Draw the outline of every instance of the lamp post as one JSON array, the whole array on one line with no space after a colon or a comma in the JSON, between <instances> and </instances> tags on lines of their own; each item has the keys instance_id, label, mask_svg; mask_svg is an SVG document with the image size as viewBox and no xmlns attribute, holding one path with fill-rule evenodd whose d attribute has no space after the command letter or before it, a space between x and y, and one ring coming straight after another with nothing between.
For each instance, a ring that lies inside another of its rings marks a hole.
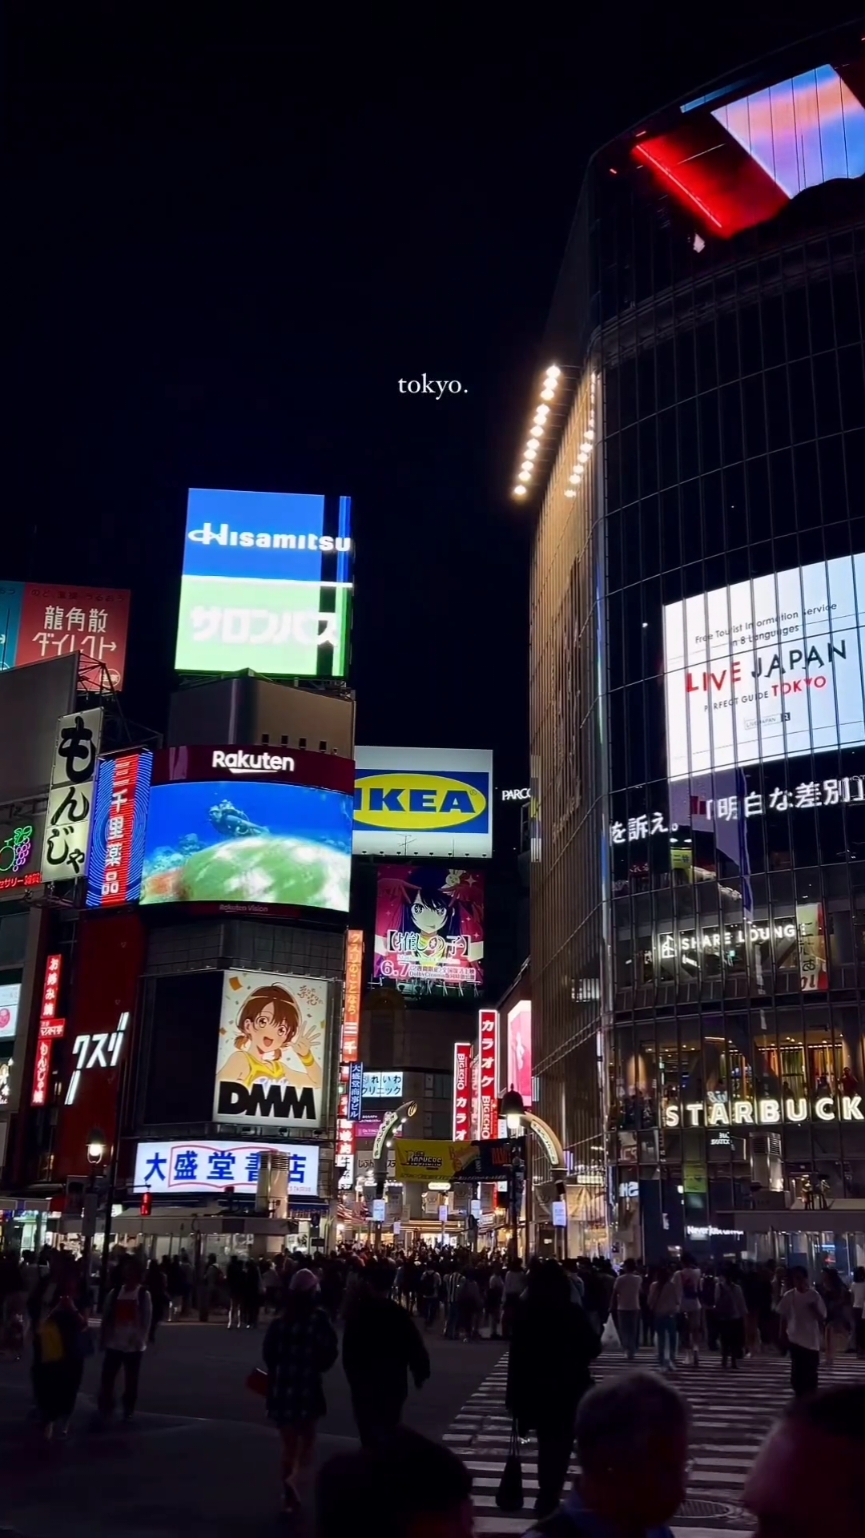
<instances>
[{"instance_id":1,"label":"lamp post","mask_svg":"<svg viewBox=\"0 0 865 1538\"><path fill-rule=\"evenodd\" d=\"M525 1189L526 1214L526 1236L525 1240L526 1262L529 1257L529 1211L531 1182L525 1161L515 1154L509 1175L513 1237L511 1243L513 1256L517 1256L519 1246L518 1235L520 1198ZM525 1105L522 1097L512 1085L500 1098L499 1109L500 1118L505 1120L509 1139L520 1136L525 1120Z\"/></svg>"},{"instance_id":2,"label":"lamp post","mask_svg":"<svg viewBox=\"0 0 865 1538\"><path fill-rule=\"evenodd\" d=\"M95 1235L98 1204L98 1197L96 1184L98 1167L102 1164L105 1154L105 1134L98 1128L93 1128L89 1135L86 1149L88 1162L91 1167L87 1186L83 1196L82 1227L83 1244L82 1257L85 1287L89 1287L92 1244Z\"/></svg>"},{"instance_id":3,"label":"lamp post","mask_svg":"<svg viewBox=\"0 0 865 1538\"><path fill-rule=\"evenodd\" d=\"M417 1103L409 1099L387 1115L384 1119L375 1140L373 1148L373 1169L376 1199L382 1199L387 1175L387 1150L393 1145L393 1134L398 1133L405 1124L407 1119L417 1113ZM380 1248L382 1225L380 1221L374 1221L374 1228L376 1239L376 1248Z\"/></svg>"}]
</instances>

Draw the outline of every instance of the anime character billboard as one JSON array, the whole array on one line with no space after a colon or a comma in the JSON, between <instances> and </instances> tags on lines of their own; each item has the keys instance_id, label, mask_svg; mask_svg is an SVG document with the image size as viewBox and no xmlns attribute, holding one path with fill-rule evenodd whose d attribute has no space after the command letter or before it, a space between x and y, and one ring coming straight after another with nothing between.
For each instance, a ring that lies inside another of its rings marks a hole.
<instances>
[{"instance_id":1,"label":"anime character billboard","mask_svg":"<svg viewBox=\"0 0 865 1538\"><path fill-rule=\"evenodd\" d=\"M483 984L484 908L483 876L477 872L434 863L411 865L388 865L379 867L375 945L374 980L395 987L409 996L478 997Z\"/></svg>"},{"instance_id":2,"label":"anime character billboard","mask_svg":"<svg viewBox=\"0 0 865 1538\"><path fill-rule=\"evenodd\" d=\"M312 1132L322 1126L325 1049L328 1024L328 984L320 979L257 972L233 971L224 974L213 1110L214 1121L247 1126L280 1127Z\"/></svg>"}]
</instances>

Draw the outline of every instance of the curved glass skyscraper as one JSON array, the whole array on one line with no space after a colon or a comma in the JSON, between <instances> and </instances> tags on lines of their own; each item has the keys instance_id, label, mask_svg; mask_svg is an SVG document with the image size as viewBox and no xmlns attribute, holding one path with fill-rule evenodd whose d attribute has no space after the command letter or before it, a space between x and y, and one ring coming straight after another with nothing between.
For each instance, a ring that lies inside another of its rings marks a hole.
<instances>
[{"instance_id":1,"label":"curved glass skyscraper","mask_svg":"<svg viewBox=\"0 0 865 1538\"><path fill-rule=\"evenodd\" d=\"M764 73L722 82L666 110L600 151L586 177L551 326L556 361L541 383L518 491L543 490L532 571L531 716L533 767L532 963L536 1068L543 1114L562 1134L577 1191L570 1204L576 1242L609 1241L652 1259L675 1245L702 1252L828 1254L843 1268L865 1261L865 771L865 55L858 28L772 58Z\"/></svg>"}]
</instances>

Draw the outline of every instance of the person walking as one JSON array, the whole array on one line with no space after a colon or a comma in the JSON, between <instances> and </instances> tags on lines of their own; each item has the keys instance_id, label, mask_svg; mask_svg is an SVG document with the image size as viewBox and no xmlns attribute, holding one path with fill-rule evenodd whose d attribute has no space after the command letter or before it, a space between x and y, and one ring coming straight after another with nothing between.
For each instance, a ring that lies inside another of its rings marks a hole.
<instances>
[{"instance_id":1,"label":"person walking","mask_svg":"<svg viewBox=\"0 0 865 1538\"><path fill-rule=\"evenodd\" d=\"M88 1321L90 1298L82 1276L71 1256L66 1256L55 1270L56 1287L50 1307L34 1333L32 1379L35 1403L45 1438L50 1441L56 1432L62 1437L66 1435L81 1385L86 1348L92 1350Z\"/></svg>"},{"instance_id":2,"label":"person walking","mask_svg":"<svg viewBox=\"0 0 865 1538\"><path fill-rule=\"evenodd\" d=\"M865 1358L865 1266L859 1265L854 1270L851 1290L852 1308L854 1324L854 1336L857 1358L861 1360Z\"/></svg>"},{"instance_id":3,"label":"person walking","mask_svg":"<svg viewBox=\"0 0 865 1538\"><path fill-rule=\"evenodd\" d=\"M200 1295L199 1316L200 1322L208 1322L211 1312L220 1304L220 1291L223 1279L215 1254L210 1253L207 1258L202 1281Z\"/></svg>"},{"instance_id":4,"label":"person walking","mask_svg":"<svg viewBox=\"0 0 865 1538\"><path fill-rule=\"evenodd\" d=\"M726 1268L717 1279L714 1295L714 1313L721 1353L721 1369L737 1370L744 1351L747 1306L743 1291L732 1268Z\"/></svg>"},{"instance_id":5,"label":"person walking","mask_svg":"<svg viewBox=\"0 0 865 1538\"><path fill-rule=\"evenodd\" d=\"M820 1351L824 1324L826 1317L826 1307L819 1293L811 1286L807 1271L803 1266L795 1266L791 1272L793 1285L780 1299L779 1312L782 1331L788 1345L791 1362L790 1384L795 1396L802 1397L816 1392L818 1386Z\"/></svg>"},{"instance_id":6,"label":"person walking","mask_svg":"<svg viewBox=\"0 0 865 1538\"><path fill-rule=\"evenodd\" d=\"M635 1260L630 1257L624 1261L622 1269L615 1281L612 1297L612 1306L622 1347L628 1360L634 1361L637 1352L640 1321L640 1295L642 1279L637 1271Z\"/></svg>"},{"instance_id":7,"label":"person walking","mask_svg":"<svg viewBox=\"0 0 865 1538\"><path fill-rule=\"evenodd\" d=\"M675 1272L674 1280L677 1290L682 1351L690 1350L692 1366L699 1367L699 1347L702 1335L702 1311L700 1299L701 1273L692 1255L685 1254L683 1258L681 1268Z\"/></svg>"},{"instance_id":8,"label":"person walking","mask_svg":"<svg viewBox=\"0 0 865 1538\"><path fill-rule=\"evenodd\" d=\"M459 1296L463 1281L463 1274L457 1267L453 1267L445 1276L443 1286L445 1306L445 1321L444 1334L445 1338L453 1340L457 1338L459 1323Z\"/></svg>"},{"instance_id":9,"label":"person walking","mask_svg":"<svg viewBox=\"0 0 865 1538\"><path fill-rule=\"evenodd\" d=\"M657 1347L657 1366L669 1372L674 1372L675 1365L679 1293L667 1265L659 1265L648 1293L648 1306L653 1318Z\"/></svg>"},{"instance_id":10,"label":"person walking","mask_svg":"<svg viewBox=\"0 0 865 1538\"><path fill-rule=\"evenodd\" d=\"M228 1313L227 1328L242 1328L243 1312L246 1295L246 1284L243 1264L238 1256L233 1255L229 1261L226 1270L226 1284L228 1292Z\"/></svg>"},{"instance_id":11,"label":"person walking","mask_svg":"<svg viewBox=\"0 0 865 1538\"><path fill-rule=\"evenodd\" d=\"M342 1352L343 1367L350 1388L355 1419L362 1445L370 1446L397 1428L407 1396L409 1371L417 1387L421 1386L430 1376L430 1358L415 1323L406 1309L391 1299L392 1275L387 1264L377 1262L368 1268L365 1285L360 1289L347 1310Z\"/></svg>"},{"instance_id":12,"label":"person walking","mask_svg":"<svg viewBox=\"0 0 865 1538\"><path fill-rule=\"evenodd\" d=\"M513 1322L517 1306L526 1286L526 1273L519 1257L514 1257L509 1261L504 1280L503 1311L502 1318L502 1334L504 1339L510 1339Z\"/></svg>"},{"instance_id":13,"label":"person walking","mask_svg":"<svg viewBox=\"0 0 865 1538\"><path fill-rule=\"evenodd\" d=\"M845 1352L849 1337L851 1300L849 1291L836 1270L826 1267L823 1272L822 1280L817 1289L822 1297L826 1308L826 1319L824 1327L824 1346L827 1371L833 1373L835 1357Z\"/></svg>"},{"instance_id":14,"label":"person walking","mask_svg":"<svg viewBox=\"0 0 865 1538\"><path fill-rule=\"evenodd\" d=\"M501 1318L504 1288L504 1282L500 1266L496 1263L492 1267L487 1282L485 1302L485 1312L489 1330L489 1339L494 1340L501 1338L499 1328Z\"/></svg>"},{"instance_id":15,"label":"person walking","mask_svg":"<svg viewBox=\"0 0 865 1538\"><path fill-rule=\"evenodd\" d=\"M531 1538L540 1538L544 1533L564 1538L673 1538L669 1523L685 1499L688 1450L688 1410L683 1398L672 1386L644 1371L632 1371L595 1386L581 1399L576 1418L577 1458L581 1471L556 1518L531 1530Z\"/></svg>"},{"instance_id":16,"label":"person walking","mask_svg":"<svg viewBox=\"0 0 865 1538\"><path fill-rule=\"evenodd\" d=\"M317 1423L327 1413L322 1378L338 1357L338 1340L334 1327L320 1303L318 1282L312 1270L298 1269L292 1277L281 1313L269 1324L263 1343L263 1357L268 1373L266 1403L268 1416L280 1432L284 1508L289 1515L295 1513L301 1504L296 1484L312 1459Z\"/></svg>"},{"instance_id":17,"label":"person walking","mask_svg":"<svg viewBox=\"0 0 865 1538\"><path fill-rule=\"evenodd\" d=\"M148 1345L155 1345L157 1327L166 1314L169 1303L164 1272L155 1259L151 1259L148 1265L144 1282L151 1299L151 1320L148 1338Z\"/></svg>"},{"instance_id":18,"label":"person walking","mask_svg":"<svg viewBox=\"0 0 865 1538\"><path fill-rule=\"evenodd\" d=\"M654 1277L648 1266L643 1266L641 1278L640 1305L642 1332L642 1344L650 1348L655 1345L655 1336L654 1315L648 1304L649 1291Z\"/></svg>"},{"instance_id":19,"label":"person walking","mask_svg":"<svg viewBox=\"0 0 865 1538\"><path fill-rule=\"evenodd\" d=\"M143 1267L138 1257L131 1256L124 1261L121 1284L108 1294L103 1311L100 1332L100 1346L104 1353L98 1400L99 1420L104 1423L113 1414L115 1382L122 1368L124 1381L122 1404L124 1421L131 1419L137 1402L141 1365L149 1340L152 1317L151 1295L143 1284Z\"/></svg>"},{"instance_id":20,"label":"person walking","mask_svg":"<svg viewBox=\"0 0 865 1538\"><path fill-rule=\"evenodd\" d=\"M480 1339L479 1328L482 1306L482 1297L476 1273L469 1269L465 1274L458 1298L459 1325L464 1332L464 1338L467 1342Z\"/></svg>"},{"instance_id":21,"label":"person walking","mask_svg":"<svg viewBox=\"0 0 865 1538\"><path fill-rule=\"evenodd\" d=\"M247 1329L257 1329L259 1320L263 1292L261 1275L258 1264L251 1256L246 1262L243 1274L243 1320Z\"/></svg>"},{"instance_id":22,"label":"person walking","mask_svg":"<svg viewBox=\"0 0 865 1538\"><path fill-rule=\"evenodd\" d=\"M538 1449L538 1493L534 1512L540 1517L549 1516L558 1504L570 1462L577 1406L591 1383L590 1364L600 1352L600 1340L582 1308L574 1306L567 1276L557 1261L549 1259L531 1269L525 1297L514 1314L508 1363L506 1405L521 1437L535 1429Z\"/></svg>"}]
</instances>

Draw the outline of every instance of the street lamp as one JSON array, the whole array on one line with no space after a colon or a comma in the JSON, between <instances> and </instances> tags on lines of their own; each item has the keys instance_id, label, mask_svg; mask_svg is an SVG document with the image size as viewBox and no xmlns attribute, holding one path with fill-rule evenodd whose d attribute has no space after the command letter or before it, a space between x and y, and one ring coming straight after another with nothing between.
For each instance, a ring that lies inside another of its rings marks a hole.
<instances>
[{"instance_id":1,"label":"street lamp","mask_svg":"<svg viewBox=\"0 0 865 1538\"><path fill-rule=\"evenodd\" d=\"M522 1128L525 1117L525 1106L523 1098L513 1086L502 1094L500 1099L499 1114L506 1122L508 1134L518 1134Z\"/></svg>"},{"instance_id":2,"label":"street lamp","mask_svg":"<svg viewBox=\"0 0 865 1538\"><path fill-rule=\"evenodd\" d=\"M102 1163L105 1153L105 1136L101 1129L95 1128L90 1133L87 1146L87 1159L93 1165L98 1165Z\"/></svg>"}]
</instances>

